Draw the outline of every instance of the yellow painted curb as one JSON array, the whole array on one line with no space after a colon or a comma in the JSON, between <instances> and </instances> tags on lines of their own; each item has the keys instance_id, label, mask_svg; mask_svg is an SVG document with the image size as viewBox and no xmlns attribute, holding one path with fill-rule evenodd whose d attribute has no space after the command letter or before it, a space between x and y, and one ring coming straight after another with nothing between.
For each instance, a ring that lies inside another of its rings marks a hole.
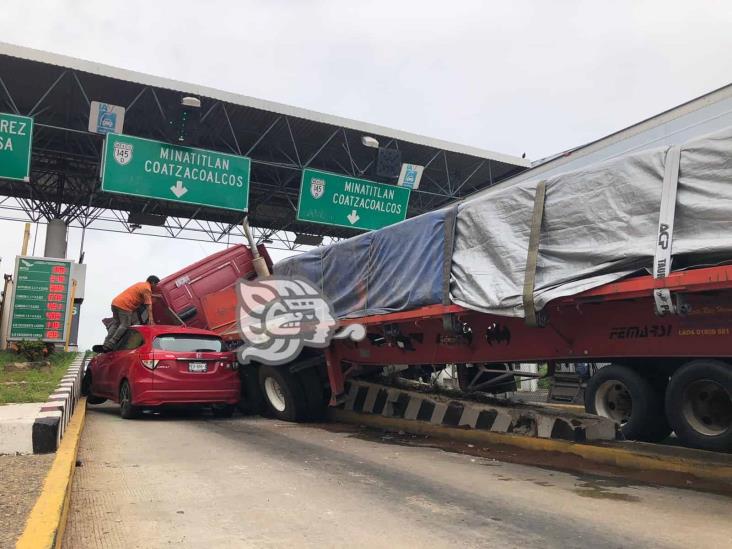
<instances>
[{"instance_id":1,"label":"yellow painted curb","mask_svg":"<svg viewBox=\"0 0 732 549\"><path fill-rule=\"evenodd\" d=\"M511 434L496 433L488 431L441 426L421 421L414 421L369 414L365 414L333 408L330 412L330 418L335 421L354 424L358 424L395 431L400 430L410 433L475 444L485 443L509 445L532 451L549 451L570 454L601 464L618 466L622 468L646 471L650 470L688 474L701 479L719 482L732 483L732 465L702 460L653 453L649 451L638 452L625 448L572 442L560 440L529 437Z\"/></svg>"},{"instance_id":2,"label":"yellow painted curb","mask_svg":"<svg viewBox=\"0 0 732 549\"><path fill-rule=\"evenodd\" d=\"M574 411L581 413L585 413L585 407L581 405L569 404L549 402L545 403L543 402L541 403L526 403L529 404L537 404L548 407L552 408L563 409Z\"/></svg>"},{"instance_id":3,"label":"yellow painted curb","mask_svg":"<svg viewBox=\"0 0 732 549\"><path fill-rule=\"evenodd\" d=\"M16 549L35 549L60 548L66 524L71 489L79 443L84 424L86 405L86 398L82 397L76 404L76 409L67 427L51 467L45 479L42 491L29 516L23 533L16 544Z\"/></svg>"}]
</instances>

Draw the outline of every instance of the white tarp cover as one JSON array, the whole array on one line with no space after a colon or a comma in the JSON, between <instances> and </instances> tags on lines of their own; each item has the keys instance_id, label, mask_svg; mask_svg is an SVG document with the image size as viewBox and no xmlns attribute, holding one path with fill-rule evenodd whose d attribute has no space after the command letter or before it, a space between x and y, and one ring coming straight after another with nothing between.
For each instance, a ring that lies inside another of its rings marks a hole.
<instances>
[{"instance_id":1,"label":"white tarp cover","mask_svg":"<svg viewBox=\"0 0 732 549\"><path fill-rule=\"evenodd\" d=\"M546 195L539 247L534 297L538 311L550 300L599 286L640 270L652 268L656 244L663 177L667 147L620 158L546 179ZM524 316L522 295L535 192L539 179L501 187L478 198L464 202L458 211L451 273L450 294L452 301L471 309L508 316ZM732 127L681 146L681 150L673 244L674 267L717 263L732 259Z\"/></svg>"}]
</instances>

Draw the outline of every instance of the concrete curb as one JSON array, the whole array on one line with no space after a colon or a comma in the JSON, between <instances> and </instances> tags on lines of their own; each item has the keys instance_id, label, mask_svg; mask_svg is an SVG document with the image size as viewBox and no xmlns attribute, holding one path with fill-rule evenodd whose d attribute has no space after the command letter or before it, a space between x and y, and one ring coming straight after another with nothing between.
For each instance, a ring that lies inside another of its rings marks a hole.
<instances>
[{"instance_id":1,"label":"concrete curb","mask_svg":"<svg viewBox=\"0 0 732 549\"><path fill-rule=\"evenodd\" d=\"M49 397L36 417L32 429L33 454L50 453L55 452L59 446L65 430L70 420L77 402L81 394L81 383L83 376L85 360L81 354L74 359L54 392Z\"/></svg>"},{"instance_id":2,"label":"concrete curb","mask_svg":"<svg viewBox=\"0 0 732 549\"><path fill-rule=\"evenodd\" d=\"M609 419L572 410L552 408L535 404L487 403L451 399L445 396L354 380L349 382L344 405L344 410L414 421L422 421L437 425L449 426L472 430L481 430L499 433L511 433L546 439L561 439L575 442L616 440L619 436L617 424Z\"/></svg>"},{"instance_id":3,"label":"concrete curb","mask_svg":"<svg viewBox=\"0 0 732 549\"><path fill-rule=\"evenodd\" d=\"M78 402L76 409L67 426L66 433L58 449L50 470L44 482L43 489L28 518L23 532L16 545L16 549L33 549L60 548L62 542L67 519L69 502L79 443L85 420L86 397L82 397Z\"/></svg>"},{"instance_id":4,"label":"concrete curb","mask_svg":"<svg viewBox=\"0 0 732 549\"><path fill-rule=\"evenodd\" d=\"M377 415L360 413L331 407L329 414L331 420L345 423L356 424L392 431L400 431L442 439L474 444L496 444L513 446L526 450L571 454L599 464L615 466L631 470L669 472L686 474L706 481L732 483L732 461L708 452L682 449L687 456L675 456L650 448L646 445L638 449L627 448L626 443L603 443L599 444L577 443L562 440L538 438L511 434L496 433L482 430L448 427L421 421L414 421Z\"/></svg>"},{"instance_id":5,"label":"concrete curb","mask_svg":"<svg viewBox=\"0 0 732 549\"><path fill-rule=\"evenodd\" d=\"M75 407L76 403L81 395L81 384L85 362L82 354L76 354L54 391L45 402L12 404L2 406L0 413L0 454L34 454L53 453L58 448Z\"/></svg>"}]
</instances>

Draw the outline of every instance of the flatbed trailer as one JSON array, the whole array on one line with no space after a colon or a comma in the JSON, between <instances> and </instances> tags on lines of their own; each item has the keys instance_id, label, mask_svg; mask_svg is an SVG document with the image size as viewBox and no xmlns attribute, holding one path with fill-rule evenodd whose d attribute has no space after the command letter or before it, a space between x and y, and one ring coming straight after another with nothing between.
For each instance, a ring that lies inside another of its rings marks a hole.
<instances>
[{"instance_id":1,"label":"flatbed trailer","mask_svg":"<svg viewBox=\"0 0 732 549\"><path fill-rule=\"evenodd\" d=\"M684 444L710 449L732 450L732 278L732 266L726 265L675 272L662 279L639 275L575 295L554 300L543 309L539 327L529 327L523 319L482 313L455 305L435 305L395 313L340 320L341 325L359 323L367 327L367 336L363 341L333 340L325 352L331 395L330 404L335 406L343 399L346 379L389 364L430 365L458 364L463 389L480 389L515 375L512 365L523 362L547 362L551 368L555 363L589 362L608 363L590 380L586 397L587 410L619 420L627 437L653 441L667 437L672 429ZM656 315L653 291L662 287L670 291L679 314Z\"/></svg>"},{"instance_id":2,"label":"flatbed trailer","mask_svg":"<svg viewBox=\"0 0 732 549\"><path fill-rule=\"evenodd\" d=\"M327 404L337 405L343 402L347 379L371 375L387 366L400 365L413 371L456 365L460 386L464 391L507 392L515 390L515 380L527 374L518 370L518 363L547 363L549 377L558 363L603 363L589 381L584 397L587 411L617 420L627 438L654 441L666 438L673 430L684 445L717 450L732 450L732 264L672 272L659 280L649 275L629 277L582 293L553 300L540 311L538 327L532 327L522 318L489 314L454 305L432 305L396 312L338 320L341 326L358 323L367 327L367 337L361 341L334 339L326 349L306 349L292 363L276 366L249 364L240 367L243 391L241 409L252 412L265 411L282 419L295 421L320 418ZM235 276L216 284L223 289L200 296L196 317L235 347L241 343L237 322ZM202 278L181 279L178 273L168 278L193 295L199 295L188 285L206 283L206 277L220 277L219 265L226 257L217 254L194 265ZM676 314L656 315L654 291L668 289ZM251 272L245 259L243 272Z\"/></svg>"}]
</instances>

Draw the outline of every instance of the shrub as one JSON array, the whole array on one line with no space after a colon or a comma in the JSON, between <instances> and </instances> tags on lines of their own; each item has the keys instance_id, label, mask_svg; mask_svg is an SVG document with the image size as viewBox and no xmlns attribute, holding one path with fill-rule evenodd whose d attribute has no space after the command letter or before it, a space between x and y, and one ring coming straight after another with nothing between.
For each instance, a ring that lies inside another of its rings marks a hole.
<instances>
[{"instance_id":1,"label":"shrub","mask_svg":"<svg viewBox=\"0 0 732 549\"><path fill-rule=\"evenodd\" d=\"M16 342L15 345L16 352L30 361L37 361L42 359L49 354L48 346L42 340L26 340Z\"/></svg>"}]
</instances>

